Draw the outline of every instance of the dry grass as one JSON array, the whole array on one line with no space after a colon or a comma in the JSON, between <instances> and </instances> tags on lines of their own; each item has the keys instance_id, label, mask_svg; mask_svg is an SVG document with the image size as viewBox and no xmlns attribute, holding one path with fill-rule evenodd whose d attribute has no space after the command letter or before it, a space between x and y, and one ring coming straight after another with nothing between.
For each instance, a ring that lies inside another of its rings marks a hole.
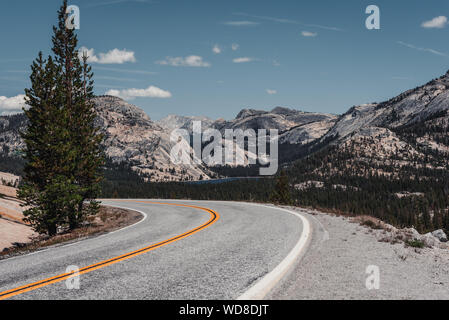
<instances>
[{"instance_id":1,"label":"dry grass","mask_svg":"<svg viewBox=\"0 0 449 320\"><path fill-rule=\"evenodd\" d=\"M371 229L378 230L382 230L380 229L386 230L386 228L385 223L380 220L376 218L364 215L360 216L358 216L353 218L353 221L358 223L363 226L367 227Z\"/></svg>"},{"instance_id":2,"label":"dry grass","mask_svg":"<svg viewBox=\"0 0 449 320\"><path fill-rule=\"evenodd\" d=\"M22 243L16 243L14 247L4 249L0 254L0 260L17 255L24 254L43 249L47 247L69 242L78 241L87 238L97 236L117 230L133 224L142 219L142 215L140 213L133 211L119 208L105 207L101 207L99 214L96 216L89 218L85 226L69 232L64 232L52 237L44 236L40 235L32 239L31 243L20 244Z\"/></svg>"}]
</instances>

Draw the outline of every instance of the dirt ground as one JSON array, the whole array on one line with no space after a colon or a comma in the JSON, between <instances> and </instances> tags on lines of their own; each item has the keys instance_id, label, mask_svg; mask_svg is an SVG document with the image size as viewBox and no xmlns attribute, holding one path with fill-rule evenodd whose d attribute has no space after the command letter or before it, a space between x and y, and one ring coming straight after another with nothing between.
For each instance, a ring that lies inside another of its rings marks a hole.
<instances>
[{"instance_id":1,"label":"dirt ground","mask_svg":"<svg viewBox=\"0 0 449 320\"><path fill-rule=\"evenodd\" d=\"M24 208L20 206L20 202L16 198L16 189L11 187L0 185L0 252L7 248L12 246L16 243L27 243L31 241L31 237L35 237L36 235L29 226L26 225L23 221L23 213ZM1 173L0 178L6 179L5 174Z\"/></svg>"},{"instance_id":2,"label":"dirt ground","mask_svg":"<svg viewBox=\"0 0 449 320\"><path fill-rule=\"evenodd\" d=\"M15 243L27 243L32 240L29 238L36 236L36 235L29 226L22 225L20 224L3 219L0 219L0 252L7 248L11 247Z\"/></svg>"},{"instance_id":3,"label":"dirt ground","mask_svg":"<svg viewBox=\"0 0 449 320\"><path fill-rule=\"evenodd\" d=\"M89 217L84 226L72 231L63 232L55 236L50 238L44 235L38 235L32 231L30 227L9 221L4 219L0 219L0 260L13 256L28 253L48 247L80 240L96 236L117 230L133 224L137 222L144 217L138 212L117 208L105 207L101 207L98 215L93 217ZM15 241L18 245L13 245Z\"/></svg>"}]
</instances>

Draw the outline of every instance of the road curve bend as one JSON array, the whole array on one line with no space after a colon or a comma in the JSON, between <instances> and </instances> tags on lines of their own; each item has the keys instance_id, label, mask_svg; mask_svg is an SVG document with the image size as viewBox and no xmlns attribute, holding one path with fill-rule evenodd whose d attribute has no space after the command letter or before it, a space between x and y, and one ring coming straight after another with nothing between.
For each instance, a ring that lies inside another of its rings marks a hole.
<instances>
[{"instance_id":1,"label":"road curve bend","mask_svg":"<svg viewBox=\"0 0 449 320\"><path fill-rule=\"evenodd\" d=\"M294 212L274 207L247 203L203 201L143 200L103 200L104 205L126 208L138 211L144 215L144 219L132 226L101 236L66 245L52 247L45 250L0 261L0 299L46 299L50 300L81 299L143 299L147 300L176 299L262 299L278 282L305 251L310 237L310 227L306 218ZM74 275L79 276L79 287L74 285ZM75 268L80 269L78 274L72 273Z\"/></svg>"}]
</instances>

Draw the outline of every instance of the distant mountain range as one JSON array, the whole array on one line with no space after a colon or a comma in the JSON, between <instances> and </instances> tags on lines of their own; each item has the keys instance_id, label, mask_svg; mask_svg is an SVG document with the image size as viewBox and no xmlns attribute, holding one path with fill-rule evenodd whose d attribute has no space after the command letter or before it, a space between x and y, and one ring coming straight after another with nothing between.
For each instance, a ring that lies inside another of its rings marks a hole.
<instances>
[{"instance_id":1,"label":"distant mountain range","mask_svg":"<svg viewBox=\"0 0 449 320\"><path fill-rule=\"evenodd\" d=\"M332 159L344 152L347 156L345 166L351 166L353 169L363 167L367 170L359 175L377 174L397 178L409 168L418 169L422 168L449 171L449 76L449 72L443 76L415 89L409 90L385 102L368 104L354 107L340 117L328 132L310 146L311 149L333 149L328 155L321 168L316 168L316 172L322 170L323 175L329 175L329 168L333 168L333 172L345 170Z\"/></svg>"},{"instance_id":2,"label":"distant mountain range","mask_svg":"<svg viewBox=\"0 0 449 320\"><path fill-rule=\"evenodd\" d=\"M104 144L106 155L115 163L125 162L135 171L152 181L174 181L208 179L215 176L213 172L202 164L172 165L169 157L172 146L170 139L170 132L178 127L191 131L193 121L201 121L204 129L213 128L223 131L227 129L278 129L281 154L281 159L292 161L332 147L334 155L337 150L352 150L348 164L363 161L369 162L376 172L392 175L398 174L400 168L407 165L447 168L447 157L449 153L448 129L449 123L449 72L447 74L422 86L408 91L386 102L369 104L353 107L341 116L318 113L310 113L282 107L277 107L270 111L243 109L234 120L214 120L204 117L191 117L176 115L171 115L159 121L153 121L139 108L117 97L105 96L96 97L94 101L98 114L97 123L106 138ZM18 115L0 117L0 150L3 157L18 157L23 144L18 131L26 126L26 120L23 114ZM329 161L321 164L323 173L330 168L338 171L330 156ZM389 168L381 170L377 167L387 164Z\"/></svg>"}]
</instances>

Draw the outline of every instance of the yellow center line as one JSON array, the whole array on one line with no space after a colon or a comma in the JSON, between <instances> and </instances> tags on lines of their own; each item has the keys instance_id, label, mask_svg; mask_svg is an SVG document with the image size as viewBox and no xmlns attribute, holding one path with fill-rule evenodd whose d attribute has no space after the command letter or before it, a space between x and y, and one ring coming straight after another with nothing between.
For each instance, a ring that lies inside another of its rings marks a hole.
<instances>
[{"instance_id":1,"label":"yellow center line","mask_svg":"<svg viewBox=\"0 0 449 320\"><path fill-rule=\"evenodd\" d=\"M119 200L113 200L118 201L164 205L183 207L193 208L205 211L210 214L210 218L208 222L194 229L164 241L162 241L144 248L134 251L82 268L76 273L74 272L62 274L36 282L3 292L0 292L0 300L6 299L18 295L52 284L57 283L81 274L85 274L104 267L138 256L183 239L188 237L211 226L213 224L218 221L220 217L218 213L210 209L197 206L171 203L167 203L147 201Z\"/></svg>"}]
</instances>

